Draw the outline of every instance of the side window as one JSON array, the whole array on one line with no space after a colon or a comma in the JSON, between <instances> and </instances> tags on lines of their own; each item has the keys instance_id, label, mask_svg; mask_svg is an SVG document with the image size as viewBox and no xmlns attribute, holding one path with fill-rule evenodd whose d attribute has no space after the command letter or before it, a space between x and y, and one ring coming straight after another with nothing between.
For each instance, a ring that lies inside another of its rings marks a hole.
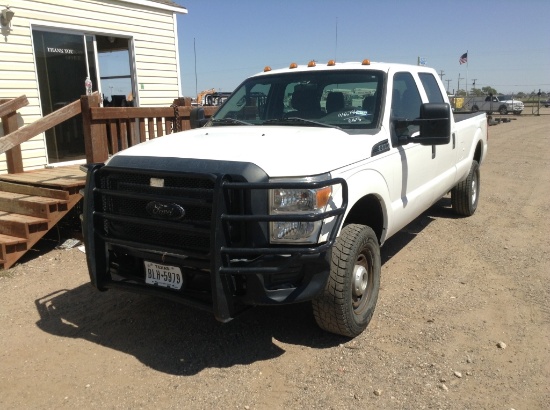
<instances>
[{"instance_id":1,"label":"side window","mask_svg":"<svg viewBox=\"0 0 550 410\"><path fill-rule=\"evenodd\" d=\"M396 118L415 119L419 117L422 101L414 79L410 73L406 72L399 72L394 75L392 94L392 116ZM398 133L402 135L407 134L409 135L417 131L419 127L415 125L411 125L403 130L397 130Z\"/></svg>"},{"instance_id":2,"label":"side window","mask_svg":"<svg viewBox=\"0 0 550 410\"><path fill-rule=\"evenodd\" d=\"M443 103L444 99L441 93L441 90L433 74L429 73L420 73L419 76L428 97L428 101L431 103Z\"/></svg>"}]
</instances>

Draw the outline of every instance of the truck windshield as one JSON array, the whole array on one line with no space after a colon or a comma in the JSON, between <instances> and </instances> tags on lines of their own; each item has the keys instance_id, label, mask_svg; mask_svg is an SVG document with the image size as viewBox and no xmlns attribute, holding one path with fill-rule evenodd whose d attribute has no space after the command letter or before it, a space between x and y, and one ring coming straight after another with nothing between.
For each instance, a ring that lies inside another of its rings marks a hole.
<instances>
[{"instance_id":1,"label":"truck windshield","mask_svg":"<svg viewBox=\"0 0 550 410\"><path fill-rule=\"evenodd\" d=\"M380 112L383 83L385 76L383 72L374 70L334 70L316 71L312 70L259 76L250 78L240 85L212 118L208 125L212 126L237 124L272 125L331 126L347 129L365 129L377 127Z\"/></svg>"}]
</instances>

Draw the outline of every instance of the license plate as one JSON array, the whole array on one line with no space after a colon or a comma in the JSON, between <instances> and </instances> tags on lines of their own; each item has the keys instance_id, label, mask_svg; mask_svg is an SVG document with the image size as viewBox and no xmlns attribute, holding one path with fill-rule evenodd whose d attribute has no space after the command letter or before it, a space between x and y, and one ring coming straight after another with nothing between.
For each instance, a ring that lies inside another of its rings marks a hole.
<instances>
[{"instance_id":1,"label":"license plate","mask_svg":"<svg viewBox=\"0 0 550 410\"><path fill-rule=\"evenodd\" d=\"M145 280L147 284L179 290L183 284L183 276L180 268L175 266L165 265L147 261L144 261L145 269Z\"/></svg>"}]
</instances>

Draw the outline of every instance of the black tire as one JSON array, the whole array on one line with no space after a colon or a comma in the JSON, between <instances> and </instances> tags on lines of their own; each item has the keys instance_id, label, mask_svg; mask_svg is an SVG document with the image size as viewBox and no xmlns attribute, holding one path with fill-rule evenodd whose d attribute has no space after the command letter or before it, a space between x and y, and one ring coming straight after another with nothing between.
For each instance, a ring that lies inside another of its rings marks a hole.
<instances>
[{"instance_id":1,"label":"black tire","mask_svg":"<svg viewBox=\"0 0 550 410\"><path fill-rule=\"evenodd\" d=\"M473 107L472 105L471 112L475 112L479 111L479 109L477 105L474 105Z\"/></svg>"},{"instance_id":2,"label":"black tire","mask_svg":"<svg viewBox=\"0 0 550 410\"><path fill-rule=\"evenodd\" d=\"M453 211L457 214L463 216L470 216L474 214L477 208L480 190L480 176L479 165L477 161L473 160L469 174L465 180L458 183L451 191L451 200Z\"/></svg>"},{"instance_id":3,"label":"black tire","mask_svg":"<svg viewBox=\"0 0 550 410\"><path fill-rule=\"evenodd\" d=\"M502 115L506 115L508 112L507 107L505 106L501 106L499 109L499 113Z\"/></svg>"},{"instance_id":4,"label":"black tire","mask_svg":"<svg viewBox=\"0 0 550 410\"><path fill-rule=\"evenodd\" d=\"M379 293L381 264L379 241L373 230L369 226L354 224L350 224L343 228L332 249L330 277L322 294L312 301L314 317L318 325L323 329L329 332L349 337L356 337L366 329L373 315Z\"/></svg>"},{"instance_id":5,"label":"black tire","mask_svg":"<svg viewBox=\"0 0 550 410\"><path fill-rule=\"evenodd\" d=\"M520 115L522 111L514 111L514 113L513 111L514 115Z\"/></svg>"}]
</instances>

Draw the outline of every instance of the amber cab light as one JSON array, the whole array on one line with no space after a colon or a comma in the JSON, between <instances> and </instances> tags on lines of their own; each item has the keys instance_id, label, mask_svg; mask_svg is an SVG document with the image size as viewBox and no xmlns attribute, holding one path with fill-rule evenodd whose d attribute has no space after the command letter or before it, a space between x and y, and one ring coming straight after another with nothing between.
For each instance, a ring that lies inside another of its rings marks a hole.
<instances>
[{"instance_id":1,"label":"amber cab light","mask_svg":"<svg viewBox=\"0 0 550 410\"><path fill-rule=\"evenodd\" d=\"M297 68L299 66L295 63L291 63L289 67L291 69Z\"/></svg>"},{"instance_id":2,"label":"amber cab light","mask_svg":"<svg viewBox=\"0 0 550 410\"><path fill-rule=\"evenodd\" d=\"M369 59L365 59L362 61L362 65L370 65L370 61Z\"/></svg>"}]
</instances>

